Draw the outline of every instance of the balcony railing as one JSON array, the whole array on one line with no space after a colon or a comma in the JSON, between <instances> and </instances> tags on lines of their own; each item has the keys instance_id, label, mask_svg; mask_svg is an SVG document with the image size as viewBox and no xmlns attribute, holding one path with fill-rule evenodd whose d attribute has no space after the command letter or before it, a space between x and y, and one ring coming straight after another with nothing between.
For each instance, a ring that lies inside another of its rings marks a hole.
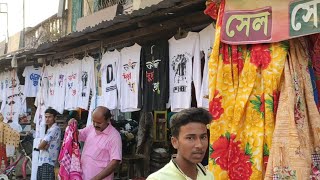
<instances>
[{"instance_id":1,"label":"balcony railing","mask_svg":"<svg viewBox=\"0 0 320 180\"><path fill-rule=\"evenodd\" d=\"M61 19L59 16L58 18L56 14L52 16L31 29L27 29L25 33L25 45L26 49L36 48L41 44L45 42L55 41L56 40L66 35L67 33L67 10L65 10Z\"/></svg>"}]
</instances>

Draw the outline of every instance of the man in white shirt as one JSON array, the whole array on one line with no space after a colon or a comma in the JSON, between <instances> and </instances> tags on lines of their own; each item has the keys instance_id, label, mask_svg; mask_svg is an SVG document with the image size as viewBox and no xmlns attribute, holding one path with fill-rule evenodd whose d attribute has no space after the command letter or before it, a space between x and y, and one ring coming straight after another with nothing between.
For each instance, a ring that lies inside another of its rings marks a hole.
<instances>
[{"instance_id":1,"label":"man in white shirt","mask_svg":"<svg viewBox=\"0 0 320 180\"><path fill-rule=\"evenodd\" d=\"M58 157L59 149L60 151L61 139L61 130L59 126L55 123L57 114L58 114L56 110L50 108L45 111L45 118L47 127L47 131L44 138L41 141L38 147L40 151L39 160L39 165L37 173L37 180L55 180L54 168Z\"/></svg>"}]
</instances>

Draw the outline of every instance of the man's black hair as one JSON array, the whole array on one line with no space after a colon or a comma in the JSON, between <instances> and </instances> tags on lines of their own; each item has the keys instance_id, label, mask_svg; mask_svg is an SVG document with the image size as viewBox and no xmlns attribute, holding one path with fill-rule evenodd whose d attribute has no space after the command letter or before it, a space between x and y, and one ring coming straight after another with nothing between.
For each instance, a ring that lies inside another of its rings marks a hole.
<instances>
[{"instance_id":1,"label":"man's black hair","mask_svg":"<svg viewBox=\"0 0 320 180\"><path fill-rule=\"evenodd\" d=\"M111 118L112 116L111 111L108 109L107 109L104 115L105 119L107 120Z\"/></svg>"},{"instance_id":2,"label":"man's black hair","mask_svg":"<svg viewBox=\"0 0 320 180\"><path fill-rule=\"evenodd\" d=\"M206 110L201 108L188 108L190 109L185 109L175 114L171 117L170 122L171 135L175 137L178 137L179 135L180 127L193 122L201 123L205 125L209 124L211 122L212 118L211 114Z\"/></svg>"},{"instance_id":3,"label":"man's black hair","mask_svg":"<svg viewBox=\"0 0 320 180\"><path fill-rule=\"evenodd\" d=\"M95 108L94 111L97 109L101 109L101 110L105 111L104 114L104 116L105 120L109 120L112 116L111 111L107 108L103 106L99 106Z\"/></svg>"},{"instance_id":4,"label":"man's black hair","mask_svg":"<svg viewBox=\"0 0 320 180\"><path fill-rule=\"evenodd\" d=\"M46 113L52 114L55 118L58 114L58 113L55 109L49 108L45 110L45 114Z\"/></svg>"}]
</instances>

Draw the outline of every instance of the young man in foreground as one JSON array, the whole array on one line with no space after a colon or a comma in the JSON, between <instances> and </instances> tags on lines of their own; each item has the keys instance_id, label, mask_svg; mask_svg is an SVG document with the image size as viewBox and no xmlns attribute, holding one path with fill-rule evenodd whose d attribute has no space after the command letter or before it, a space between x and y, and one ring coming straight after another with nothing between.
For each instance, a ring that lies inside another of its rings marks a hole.
<instances>
[{"instance_id":1,"label":"young man in foreground","mask_svg":"<svg viewBox=\"0 0 320 180\"><path fill-rule=\"evenodd\" d=\"M158 171L150 175L146 180L166 180L170 179L179 180L214 180L213 175L203 167L200 163L203 159L207 150L208 146L208 138L207 129L206 125L211 122L212 117L208 111L200 108L191 108L183 110L176 114L172 116L170 123L171 133L172 135L171 142L174 148L177 149L177 154L168 164Z\"/></svg>"}]
</instances>

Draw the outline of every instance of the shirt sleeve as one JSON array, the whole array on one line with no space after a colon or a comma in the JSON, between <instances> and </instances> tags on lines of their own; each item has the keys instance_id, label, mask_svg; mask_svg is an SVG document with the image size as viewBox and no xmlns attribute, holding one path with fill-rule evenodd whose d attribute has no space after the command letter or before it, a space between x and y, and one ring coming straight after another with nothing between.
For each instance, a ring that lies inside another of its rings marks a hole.
<instances>
[{"instance_id":1,"label":"shirt sleeve","mask_svg":"<svg viewBox=\"0 0 320 180\"><path fill-rule=\"evenodd\" d=\"M90 128L90 126L88 126L80 130L79 131L79 141L80 141L84 142L86 139L88 135Z\"/></svg>"},{"instance_id":2,"label":"shirt sleeve","mask_svg":"<svg viewBox=\"0 0 320 180\"><path fill-rule=\"evenodd\" d=\"M199 38L199 34L197 34L195 38L194 53L193 71L193 80L195 88L196 98L197 102L200 102L200 98L201 80L201 62L200 55Z\"/></svg>"},{"instance_id":3,"label":"shirt sleeve","mask_svg":"<svg viewBox=\"0 0 320 180\"><path fill-rule=\"evenodd\" d=\"M45 136L43 140L47 142L48 143L49 143L53 140L58 138L60 133L60 129L59 128L55 128L54 130L48 132Z\"/></svg>"},{"instance_id":4,"label":"shirt sleeve","mask_svg":"<svg viewBox=\"0 0 320 180\"><path fill-rule=\"evenodd\" d=\"M117 131L116 133L117 133L113 139L113 143L111 143L112 145L110 149L110 160L122 160L122 143L120 135Z\"/></svg>"},{"instance_id":5,"label":"shirt sleeve","mask_svg":"<svg viewBox=\"0 0 320 180\"><path fill-rule=\"evenodd\" d=\"M117 96L118 94L117 98L118 104L117 106L120 111L121 109L121 75L122 65L121 67L122 62L121 58L121 54L119 51L118 55L117 68L117 78L116 76L117 81L116 79L117 85Z\"/></svg>"},{"instance_id":6,"label":"shirt sleeve","mask_svg":"<svg viewBox=\"0 0 320 180\"><path fill-rule=\"evenodd\" d=\"M159 180L162 178L158 175L157 171L156 173L150 174L147 178L146 180ZM173 179L174 179L174 178L173 177Z\"/></svg>"},{"instance_id":7,"label":"shirt sleeve","mask_svg":"<svg viewBox=\"0 0 320 180\"><path fill-rule=\"evenodd\" d=\"M26 77L27 72L29 67L25 67L25 68L22 75L24 77Z\"/></svg>"},{"instance_id":8,"label":"shirt sleeve","mask_svg":"<svg viewBox=\"0 0 320 180\"><path fill-rule=\"evenodd\" d=\"M147 179L145 180L158 180L158 178L152 177L147 177Z\"/></svg>"}]
</instances>

